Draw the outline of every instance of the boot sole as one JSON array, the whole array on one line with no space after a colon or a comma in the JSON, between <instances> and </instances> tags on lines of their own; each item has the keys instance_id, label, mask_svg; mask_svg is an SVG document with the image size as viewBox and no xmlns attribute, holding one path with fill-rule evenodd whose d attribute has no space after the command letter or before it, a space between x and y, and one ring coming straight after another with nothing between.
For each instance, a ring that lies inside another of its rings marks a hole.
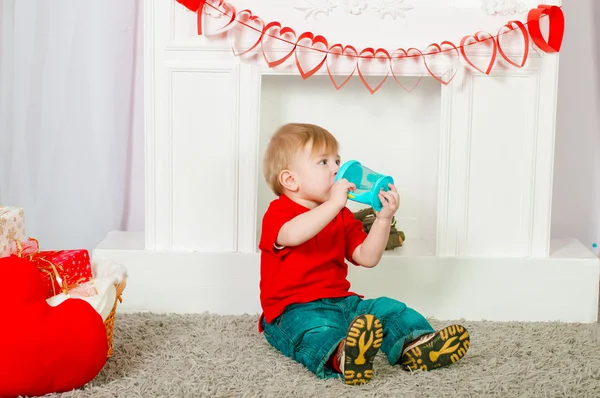
<instances>
[{"instance_id":1,"label":"boot sole","mask_svg":"<svg viewBox=\"0 0 600 398\"><path fill-rule=\"evenodd\" d=\"M371 381L373 377L373 361L381 346L383 339L383 330L381 322L374 316L370 314L365 314L357 317L353 320L348 330L345 342L345 351L344 374L345 383L351 385L365 384Z\"/></svg>"},{"instance_id":2,"label":"boot sole","mask_svg":"<svg viewBox=\"0 0 600 398\"><path fill-rule=\"evenodd\" d=\"M459 325L452 325L438 331L436 336L427 342L418 346L412 348L405 353L402 358L402 364L412 370L419 370L428 371L444 367L457 362L466 354L470 346L470 336L468 331L463 327Z\"/></svg>"}]
</instances>

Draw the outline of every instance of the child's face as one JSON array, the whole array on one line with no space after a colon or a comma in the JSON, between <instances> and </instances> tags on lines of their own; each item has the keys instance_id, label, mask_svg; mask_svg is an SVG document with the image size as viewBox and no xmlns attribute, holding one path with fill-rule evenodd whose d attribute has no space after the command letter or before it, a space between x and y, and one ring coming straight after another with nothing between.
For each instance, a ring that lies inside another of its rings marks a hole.
<instances>
[{"instance_id":1,"label":"child's face","mask_svg":"<svg viewBox=\"0 0 600 398\"><path fill-rule=\"evenodd\" d=\"M336 153L325 153L322 151L314 151L310 142L306 147L302 149L296 157L293 167L297 186L297 194L300 198L310 202L315 205L319 205L329 199L329 195L337 173L340 167L340 156Z\"/></svg>"}]
</instances>

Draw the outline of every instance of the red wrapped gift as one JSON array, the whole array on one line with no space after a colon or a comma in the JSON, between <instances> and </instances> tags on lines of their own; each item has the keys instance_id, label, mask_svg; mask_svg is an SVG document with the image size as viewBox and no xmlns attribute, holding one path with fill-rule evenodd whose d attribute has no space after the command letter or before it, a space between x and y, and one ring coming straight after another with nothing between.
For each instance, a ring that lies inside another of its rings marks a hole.
<instances>
[{"instance_id":1,"label":"red wrapped gift","mask_svg":"<svg viewBox=\"0 0 600 398\"><path fill-rule=\"evenodd\" d=\"M79 250L40 251L23 257L36 264L47 287L46 298L51 297L58 294L63 293L67 294L68 290L76 286L90 281L93 277L91 264L89 254L87 250L83 249Z\"/></svg>"}]
</instances>

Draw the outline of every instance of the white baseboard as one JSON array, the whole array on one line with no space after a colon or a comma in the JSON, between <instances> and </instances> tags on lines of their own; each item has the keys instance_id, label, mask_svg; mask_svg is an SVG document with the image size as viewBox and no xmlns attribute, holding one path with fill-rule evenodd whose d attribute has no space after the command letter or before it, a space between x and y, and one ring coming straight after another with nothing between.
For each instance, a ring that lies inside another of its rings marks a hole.
<instances>
[{"instance_id":1,"label":"white baseboard","mask_svg":"<svg viewBox=\"0 0 600 398\"><path fill-rule=\"evenodd\" d=\"M596 322L598 318L600 271L600 260L576 240L553 241L551 258L467 258L424 256L410 256L386 253L377 268L369 269L350 266L349 277L353 291L369 297L386 296L401 300L427 317L445 320L456 319L502 321L533 321ZM259 298L259 254L179 252L153 252L144 250L144 234L113 232L93 251L92 258L106 258L123 264L128 270L128 283L119 312L195 313L209 312L226 315L261 313Z\"/></svg>"}]
</instances>

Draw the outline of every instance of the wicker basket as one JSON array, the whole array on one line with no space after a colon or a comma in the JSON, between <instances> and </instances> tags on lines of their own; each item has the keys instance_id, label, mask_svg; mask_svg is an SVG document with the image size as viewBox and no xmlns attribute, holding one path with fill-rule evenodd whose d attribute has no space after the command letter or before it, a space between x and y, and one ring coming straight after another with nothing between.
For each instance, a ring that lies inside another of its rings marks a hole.
<instances>
[{"instance_id":1,"label":"wicker basket","mask_svg":"<svg viewBox=\"0 0 600 398\"><path fill-rule=\"evenodd\" d=\"M122 294L125 289L126 285L126 279L125 276L120 284L115 284L116 292L116 296L114 304L112 309L104 323L106 329L108 345L107 359L111 358L113 354L113 340L114 328L115 316L118 302L122 302Z\"/></svg>"},{"instance_id":2,"label":"wicker basket","mask_svg":"<svg viewBox=\"0 0 600 398\"><path fill-rule=\"evenodd\" d=\"M113 342L114 328L115 316L118 302L122 302L122 294L125 289L126 285L126 276L124 276L121 282L115 285L116 291L116 296L114 304L107 318L104 323L107 335L108 346L107 359L112 357L113 352ZM19 257L23 257L24 252L21 241L15 240L16 245L18 250L16 254ZM35 242L35 246L36 252L39 248L39 243L35 238L30 238L27 240Z\"/></svg>"}]
</instances>

